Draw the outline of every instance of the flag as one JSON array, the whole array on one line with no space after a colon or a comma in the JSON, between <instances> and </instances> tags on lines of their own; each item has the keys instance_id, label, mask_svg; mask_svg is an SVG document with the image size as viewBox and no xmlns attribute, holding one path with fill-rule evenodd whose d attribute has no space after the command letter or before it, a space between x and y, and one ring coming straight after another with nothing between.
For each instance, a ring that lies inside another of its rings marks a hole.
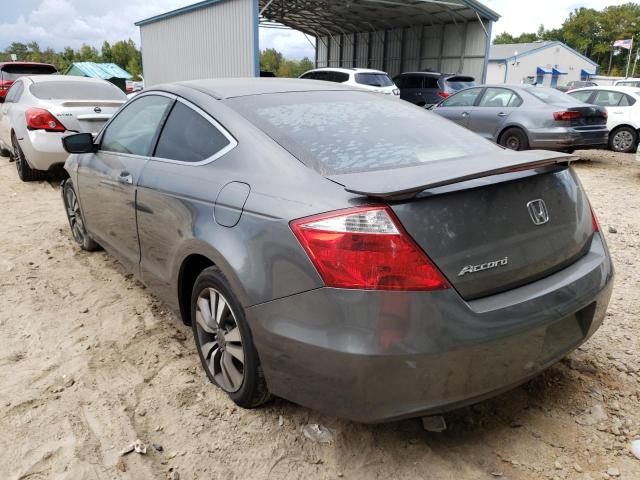
<instances>
[{"instance_id":1,"label":"flag","mask_svg":"<svg viewBox=\"0 0 640 480\"><path fill-rule=\"evenodd\" d=\"M614 47L628 49L629 51L632 47L632 39L625 39L621 40L616 40L613 45Z\"/></svg>"}]
</instances>

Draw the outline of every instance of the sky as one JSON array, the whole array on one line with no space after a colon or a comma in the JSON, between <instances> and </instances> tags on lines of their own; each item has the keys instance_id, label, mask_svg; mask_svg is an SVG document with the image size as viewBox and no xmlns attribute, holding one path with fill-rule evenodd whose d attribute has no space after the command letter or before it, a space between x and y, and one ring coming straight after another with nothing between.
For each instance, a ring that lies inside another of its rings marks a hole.
<instances>
[{"instance_id":1,"label":"sky","mask_svg":"<svg viewBox=\"0 0 640 480\"><path fill-rule=\"evenodd\" d=\"M13 41L27 42L36 40L42 48L51 47L58 51L67 46L78 48L83 42L99 48L105 39L110 42L131 38L139 45L139 30L132 24L136 21L194 3L195 0L4 0L0 9L0 49L4 49ZM503 17L493 27L493 36L505 31L517 35L524 32L534 32L541 23L547 28L558 28L571 11L582 6L601 9L609 5L622 4L629 0L540 0L532 1L510 0L480 0ZM308 40L300 32L262 28L260 32L260 48L274 47L290 59L299 59L305 56L314 57L314 51Z\"/></svg>"}]
</instances>

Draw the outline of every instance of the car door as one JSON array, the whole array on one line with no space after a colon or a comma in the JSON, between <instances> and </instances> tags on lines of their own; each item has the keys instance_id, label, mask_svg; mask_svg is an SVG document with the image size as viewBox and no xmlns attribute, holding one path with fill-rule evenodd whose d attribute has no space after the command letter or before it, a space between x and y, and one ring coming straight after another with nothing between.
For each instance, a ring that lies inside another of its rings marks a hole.
<instances>
[{"instance_id":1,"label":"car door","mask_svg":"<svg viewBox=\"0 0 640 480\"><path fill-rule=\"evenodd\" d=\"M20 97L24 87L22 81L15 81L12 85L7 93L4 103L0 104L0 140L6 148L12 148L11 139L11 131L12 127L11 122L11 111L14 104Z\"/></svg>"},{"instance_id":2,"label":"car door","mask_svg":"<svg viewBox=\"0 0 640 480\"><path fill-rule=\"evenodd\" d=\"M141 275L145 283L159 292L173 285L171 280L178 253L193 237L195 228L215 229L217 224L232 227L235 223L230 219L236 212L229 210L214 211L214 202L243 205L250 186L237 182L227 183L224 169L212 173L213 166L237 145L237 141L215 120L205 112L180 97L173 107L161 132L152 158L146 163L139 181L137 201L139 238L141 251ZM212 229L210 237L215 239L215 233ZM173 297L175 292L171 291L169 296Z\"/></svg>"},{"instance_id":3,"label":"car door","mask_svg":"<svg viewBox=\"0 0 640 480\"><path fill-rule=\"evenodd\" d=\"M420 106L425 105L425 100L423 96L423 76L419 75L404 75L398 79L401 80L402 87L399 86L401 93L401 99L405 100Z\"/></svg>"},{"instance_id":4,"label":"car door","mask_svg":"<svg viewBox=\"0 0 640 480\"><path fill-rule=\"evenodd\" d=\"M602 106L607 109L608 117L607 125L610 130L619 125L630 123L634 124L633 118L633 105L636 103L634 98L622 92L607 90L598 90L590 101L595 105Z\"/></svg>"},{"instance_id":5,"label":"car door","mask_svg":"<svg viewBox=\"0 0 640 480\"><path fill-rule=\"evenodd\" d=\"M84 219L88 230L97 241L121 260L129 268L137 272L139 261L139 248L137 231L135 203L137 182L143 167L150 155L160 128L175 97L154 92L153 94L141 94L119 111L105 128L98 140L99 145L97 153L80 157L78 171L78 187Z\"/></svg>"},{"instance_id":6,"label":"car door","mask_svg":"<svg viewBox=\"0 0 640 480\"><path fill-rule=\"evenodd\" d=\"M488 87L484 92L470 114L467 127L471 130L492 141L496 141L498 133L502 130L503 125L507 123L512 112L521 106L523 101L515 91L507 88Z\"/></svg>"},{"instance_id":7,"label":"car door","mask_svg":"<svg viewBox=\"0 0 640 480\"><path fill-rule=\"evenodd\" d=\"M436 113L465 127L468 127L469 117L473 110L475 104L483 90L482 86L460 91L445 100L434 109Z\"/></svg>"}]
</instances>

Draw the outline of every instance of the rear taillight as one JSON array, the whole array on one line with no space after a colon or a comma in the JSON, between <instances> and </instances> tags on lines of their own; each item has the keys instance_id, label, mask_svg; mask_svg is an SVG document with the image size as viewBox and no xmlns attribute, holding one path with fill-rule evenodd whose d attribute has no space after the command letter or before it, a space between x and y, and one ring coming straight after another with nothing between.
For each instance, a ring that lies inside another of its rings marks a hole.
<instances>
[{"instance_id":1,"label":"rear taillight","mask_svg":"<svg viewBox=\"0 0 640 480\"><path fill-rule=\"evenodd\" d=\"M602 115L604 119L608 119L608 112L606 111L605 110L602 114Z\"/></svg>"},{"instance_id":2,"label":"rear taillight","mask_svg":"<svg viewBox=\"0 0 640 480\"><path fill-rule=\"evenodd\" d=\"M7 93L11 86L13 82L14 81L0 81L0 97L4 97Z\"/></svg>"},{"instance_id":3,"label":"rear taillight","mask_svg":"<svg viewBox=\"0 0 640 480\"><path fill-rule=\"evenodd\" d=\"M437 95L441 98L445 99L449 97L451 94L447 92L443 91L439 91L441 92L437 92Z\"/></svg>"},{"instance_id":4,"label":"rear taillight","mask_svg":"<svg viewBox=\"0 0 640 480\"><path fill-rule=\"evenodd\" d=\"M582 117L582 113L578 111L564 111L560 112L555 112L553 113L553 117L555 121L569 121L578 119Z\"/></svg>"},{"instance_id":5,"label":"rear taillight","mask_svg":"<svg viewBox=\"0 0 640 480\"><path fill-rule=\"evenodd\" d=\"M368 206L335 211L290 222L290 226L327 286L341 288L383 290L433 290L449 288L448 283L426 255L402 227L390 208L385 206Z\"/></svg>"},{"instance_id":6,"label":"rear taillight","mask_svg":"<svg viewBox=\"0 0 640 480\"><path fill-rule=\"evenodd\" d=\"M36 108L26 110L25 115L28 129L33 130L40 130L64 132L66 129L63 124L48 111L44 109Z\"/></svg>"},{"instance_id":7,"label":"rear taillight","mask_svg":"<svg viewBox=\"0 0 640 480\"><path fill-rule=\"evenodd\" d=\"M592 221L592 225L594 232L599 232L599 224L593 208L589 204L590 208Z\"/></svg>"}]
</instances>

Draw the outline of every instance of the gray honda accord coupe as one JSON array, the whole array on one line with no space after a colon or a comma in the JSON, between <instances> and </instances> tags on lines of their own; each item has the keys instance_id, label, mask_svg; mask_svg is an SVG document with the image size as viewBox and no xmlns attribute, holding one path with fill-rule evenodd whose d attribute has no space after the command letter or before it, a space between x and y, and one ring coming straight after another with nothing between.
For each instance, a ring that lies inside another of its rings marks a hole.
<instances>
[{"instance_id":1,"label":"gray honda accord coupe","mask_svg":"<svg viewBox=\"0 0 640 480\"><path fill-rule=\"evenodd\" d=\"M228 79L191 81L150 88L127 102L95 137L88 133L66 136L62 142L70 153L62 195L74 239L85 251L105 247L191 325L200 360L209 379L242 407L256 407L275 395L329 414L363 422L377 422L436 413L482 400L526 381L562 358L589 338L601 326L611 292L613 271L604 238L568 156L548 151L511 152L457 125L419 107L332 83L279 79Z\"/></svg>"}]
</instances>

